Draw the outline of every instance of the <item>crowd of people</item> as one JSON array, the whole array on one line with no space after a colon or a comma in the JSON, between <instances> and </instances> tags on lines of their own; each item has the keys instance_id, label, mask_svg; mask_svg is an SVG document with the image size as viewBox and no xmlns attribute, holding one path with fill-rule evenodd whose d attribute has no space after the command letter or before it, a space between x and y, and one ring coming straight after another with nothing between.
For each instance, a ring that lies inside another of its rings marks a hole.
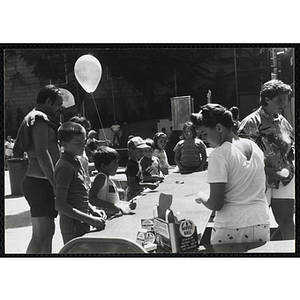
<instances>
[{"instance_id":1,"label":"crowd of people","mask_svg":"<svg viewBox=\"0 0 300 300\"><path fill-rule=\"evenodd\" d=\"M36 107L26 115L19 129L15 145L19 153L23 151L27 153L29 165L27 173L22 183L22 191L30 207L33 231L26 253L51 253L54 230L54 219L60 214L60 229L64 243L83 235L92 229L105 230L107 218L116 215L128 214L137 207L136 197L143 193L145 189L156 189L169 174L170 166L166 149L168 137L164 131L154 132L153 138L144 139L139 136L129 136L127 144L128 152L128 159L125 171L128 187L125 191L117 187L111 177L117 173L120 154L104 141L99 141L87 118L75 116L63 124L58 123L63 99L60 90L53 85L48 85L41 89L37 97ZM182 138L178 140L173 149L175 162L178 172L200 172L207 169L207 181L211 187L209 195L199 192L195 197L196 202L215 212L214 225L211 236L211 244L253 242L270 240L269 206L271 207L284 239L294 239L294 143L293 128L283 116L284 103L291 92L291 87L278 80L271 80L263 85L260 92L260 108L239 122L238 107L233 107L229 110L218 104L211 103L203 106L198 113L193 113L190 117L191 121L184 124ZM114 145L119 143L120 129L115 121L114 132ZM89 165L92 161L97 173L92 183L90 176ZM206 147L214 148L207 161Z\"/></svg>"}]
</instances>

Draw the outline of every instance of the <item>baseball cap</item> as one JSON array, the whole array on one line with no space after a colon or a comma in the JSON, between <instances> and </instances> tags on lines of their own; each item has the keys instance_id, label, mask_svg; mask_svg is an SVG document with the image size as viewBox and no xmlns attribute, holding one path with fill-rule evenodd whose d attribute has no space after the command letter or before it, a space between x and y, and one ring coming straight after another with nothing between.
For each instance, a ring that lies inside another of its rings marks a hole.
<instances>
[{"instance_id":1,"label":"baseball cap","mask_svg":"<svg viewBox=\"0 0 300 300\"><path fill-rule=\"evenodd\" d=\"M88 137L91 137L93 135L98 135L96 131L94 130L90 130L88 133Z\"/></svg>"},{"instance_id":2,"label":"baseball cap","mask_svg":"<svg viewBox=\"0 0 300 300\"><path fill-rule=\"evenodd\" d=\"M128 142L128 148L138 148L136 149L150 148L150 146L148 146L142 138L138 136L131 138Z\"/></svg>"}]
</instances>

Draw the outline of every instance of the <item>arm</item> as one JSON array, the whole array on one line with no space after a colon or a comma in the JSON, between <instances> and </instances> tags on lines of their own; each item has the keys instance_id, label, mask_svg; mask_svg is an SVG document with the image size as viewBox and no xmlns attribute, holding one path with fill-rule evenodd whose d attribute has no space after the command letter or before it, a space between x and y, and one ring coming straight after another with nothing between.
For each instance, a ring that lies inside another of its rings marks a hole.
<instances>
[{"instance_id":1,"label":"arm","mask_svg":"<svg viewBox=\"0 0 300 300\"><path fill-rule=\"evenodd\" d=\"M157 169L156 173L152 165L148 166L143 163L143 159L141 163L141 164L143 172L143 182L150 182L163 181L164 177L160 170L160 168L159 161L157 157L154 157L154 159L157 159Z\"/></svg>"},{"instance_id":2,"label":"arm","mask_svg":"<svg viewBox=\"0 0 300 300\"><path fill-rule=\"evenodd\" d=\"M117 212L120 210L114 204L99 198L97 195L100 189L104 186L105 180L105 176L102 174L101 174L97 176L96 177L89 192L89 202L93 205L98 207L102 207L107 208L113 211Z\"/></svg>"},{"instance_id":3,"label":"arm","mask_svg":"<svg viewBox=\"0 0 300 300\"><path fill-rule=\"evenodd\" d=\"M161 181L159 182L163 181L164 177L163 176L155 175L144 174L144 176L143 174L144 178L143 181L146 182L152 182Z\"/></svg>"},{"instance_id":4,"label":"arm","mask_svg":"<svg viewBox=\"0 0 300 300\"><path fill-rule=\"evenodd\" d=\"M174 158L175 163L178 167L180 172L181 171L185 169L180 162L181 154L180 149L177 148L175 151Z\"/></svg>"},{"instance_id":5,"label":"arm","mask_svg":"<svg viewBox=\"0 0 300 300\"><path fill-rule=\"evenodd\" d=\"M204 145L200 147L200 153L202 158L199 168L199 170L203 170L207 160L206 147L205 149Z\"/></svg>"},{"instance_id":6,"label":"arm","mask_svg":"<svg viewBox=\"0 0 300 300\"><path fill-rule=\"evenodd\" d=\"M84 222L96 228L100 228L103 229L105 225L105 221L103 218L97 217L92 216L84 213L76 209L71 206L66 202L68 193L68 190L63 188L57 188L56 191L55 209L60 212L73 219Z\"/></svg>"},{"instance_id":7,"label":"arm","mask_svg":"<svg viewBox=\"0 0 300 300\"><path fill-rule=\"evenodd\" d=\"M150 183L146 182L148 183L144 182L140 182L139 185L145 188L148 188L152 190L158 187L159 183L157 182L152 183L148 182Z\"/></svg>"},{"instance_id":8,"label":"arm","mask_svg":"<svg viewBox=\"0 0 300 300\"><path fill-rule=\"evenodd\" d=\"M32 139L37 158L39 165L43 172L46 176L53 187L55 187L54 174L54 164L50 155L48 147L49 139L48 141L49 127L44 121L37 119L35 124L32 128Z\"/></svg>"},{"instance_id":9,"label":"arm","mask_svg":"<svg viewBox=\"0 0 300 300\"><path fill-rule=\"evenodd\" d=\"M107 216L104 210L95 210L93 206L92 207L91 203L88 203L89 209L89 213L94 216L99 217L100 217L106 220L107 218Z\"/></svg>"},{"instance_id":10,"label":"arm","mask_svg":"<svg viewBox=\"0 0 300 300\"><path fill-rule=\"evenodd\" d=\"M127 176L127 180L129 188L135 191L143 191L144 187L145 188L155 189L158 185L158 183L154 183L138 182L135 181L135 177L133 176Z\"/></svg>"},{"instance_id":11,"label":"arm","mask_svg":"<svg viewBox=\"0 0 300 300\"><path fill-rule=\"evenodd\" d=\"M211 183L210 186L210 196L202 192L201 192L197 194L198 198L196 200L197 203L201 204L201 203L206 207L211 210L218 211L223 207L224 203L225 183Z\"/></svg>"}]
</instances>

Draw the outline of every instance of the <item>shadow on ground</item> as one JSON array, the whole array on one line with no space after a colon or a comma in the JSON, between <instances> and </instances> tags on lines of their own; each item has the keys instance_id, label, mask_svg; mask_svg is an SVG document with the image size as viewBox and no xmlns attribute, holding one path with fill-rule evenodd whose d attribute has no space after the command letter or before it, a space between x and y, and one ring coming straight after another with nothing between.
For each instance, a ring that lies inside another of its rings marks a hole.
<instances>
[{"instance_id":1,"label":"shadow on ground","mask_svg":"<svg viewBox=\"0 0 300 300\"><path fill-rule=\"evenodd\" d=\"M26 227L31 225L31 218L30 211L28 210L15 215L11 215L5 216L5 229L11 229L15 228Z\"/></svg>"}]
</instances>

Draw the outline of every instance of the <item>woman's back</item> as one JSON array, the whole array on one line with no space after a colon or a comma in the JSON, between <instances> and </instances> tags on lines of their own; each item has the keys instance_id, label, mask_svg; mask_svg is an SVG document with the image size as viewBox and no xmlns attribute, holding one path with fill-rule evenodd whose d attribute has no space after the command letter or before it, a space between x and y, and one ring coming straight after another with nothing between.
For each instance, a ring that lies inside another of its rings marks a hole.
<instances>
[{"instance_id":1,"label":"woman's back","mask_svg":"<svg viewBox=\"0 0 300 300\"><path fill-rule=\"evenodd\" d=\"M217 212L216 225L230 227L249 226L261 223L265 223L268 219L267 206L265 195L265 184L264 161L263 154L256 144L248 140L239 139L232 143L226 142L212 152L209 159L208 166L208 174L207 181L210 183L225 183L224 207Z\"/></svg>"}]
</instances>

